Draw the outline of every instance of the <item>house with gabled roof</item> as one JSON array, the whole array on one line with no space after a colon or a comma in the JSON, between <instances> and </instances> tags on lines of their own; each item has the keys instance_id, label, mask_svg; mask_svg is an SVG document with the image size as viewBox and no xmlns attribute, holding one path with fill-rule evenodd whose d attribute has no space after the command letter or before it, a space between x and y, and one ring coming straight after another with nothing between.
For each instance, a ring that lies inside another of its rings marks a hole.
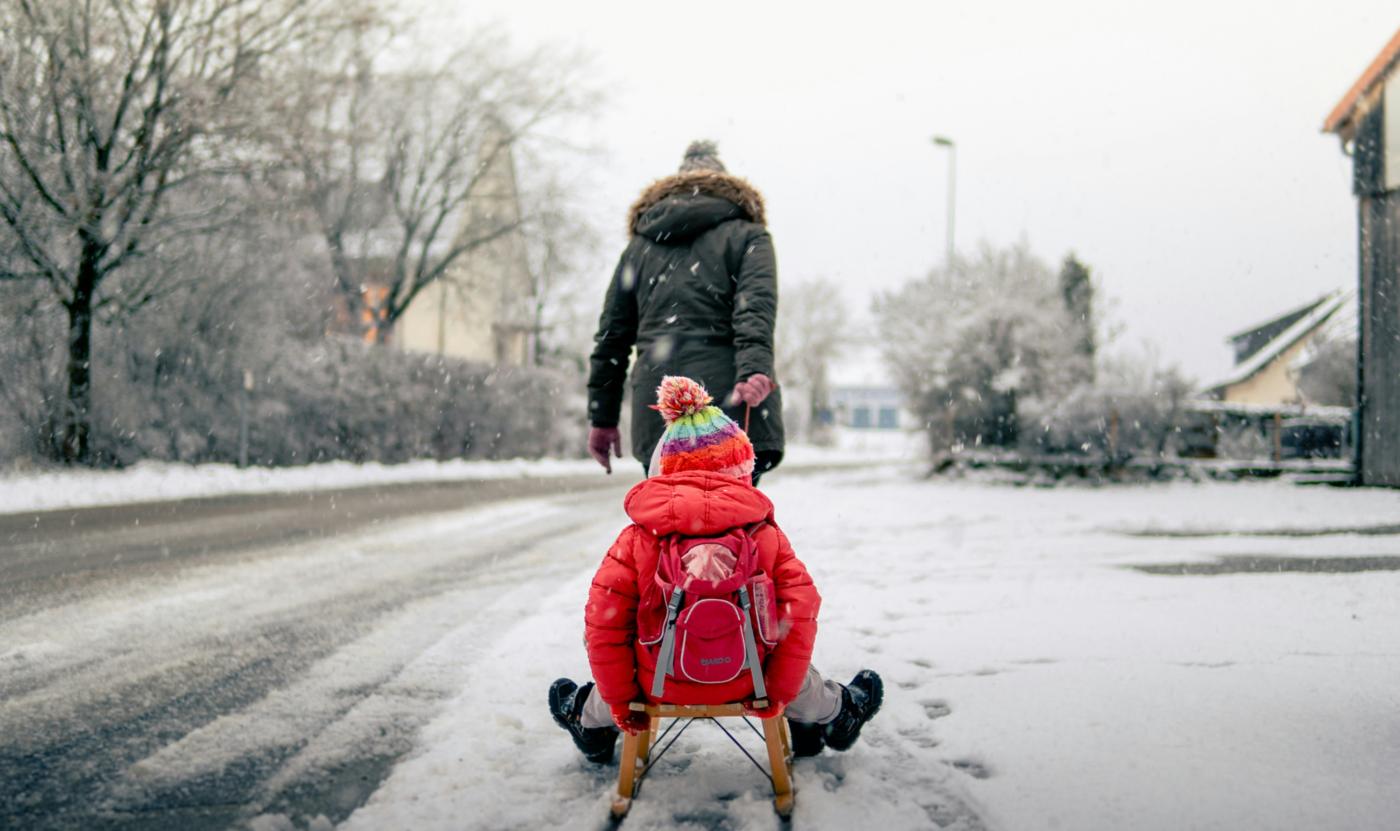
<instances>
[{"instance_id":1,"label":"house with gabled roof","mask_svg":"<svg viewBox=\"0 0 1400 831\"><path fill-rule=\"evenodd\" d=\"M512 147L497 137L505 127L492 127L478 154L476 180L469 200L445 218L445 226L458 225L456 235L441 235L421 253L436 258L482 235L488 238L458 257L438 279L424 285L386 335L373 331L377 324L370 313L353 320L343 303L338 303L331 327L332 334L360 334L366 341L383 343L403 350L438 355L499 366L520 366L534 364L538 329L536 284L527 252L518 179ZM361 291L376 302L388 293L393 258L402 255L403 229L383 225L392 210L391 193L379 182L365 182L359 200L362 215L353 217L354 231L345 241L344 251L363 271Z\"/></svg>"},{"instance_id":2,"label":"house with gabled roof","mask_svg":"<svg viewBox=\"0 0 1400 831\"><path fill-rule=\"evenodd\" d=\"M1361 484L1400 486L1400 30L1396 31L1324 120L1323 132L1337 135L1352 163L1352 190L1357 199L1358 235L1358 295L1357 468Z\"/></svg>"},{"instance_id":3,"label":"house with gabled roof","mask_svg":"<svg viewBox=\"0 0 1400 831\"><path fill-rule=\"evenodd\" d=\"M1301 306L1249 327L1227 338L1234 352L1234 366L1227 375L1209 386L1204 392L1205 397L1229 404L1257 406L1292 406L1307 402L1298 387L1295 367L1306 354L1310 344L1350 299L1350 293L1337 290Z\"/></svg>"},{"instance_id":4,"label":"house with gabled roof","mask_svg":"<svg viewBox=\"0 0 1400 831\"><path fill-rule=\"evenodd\" d=\"M502 366L521 366L535 363L537 293L528 256L514 153L509 143L496 151L504 126L494 126L484 142L479 161L479 180L460 220L464 232L479 236L484 228L505 228L505 232L474 248L455 262L441 278L425 288L408 308L395 328L394 345L406 350L440 354Z\"/></svg>"}]
</instances>

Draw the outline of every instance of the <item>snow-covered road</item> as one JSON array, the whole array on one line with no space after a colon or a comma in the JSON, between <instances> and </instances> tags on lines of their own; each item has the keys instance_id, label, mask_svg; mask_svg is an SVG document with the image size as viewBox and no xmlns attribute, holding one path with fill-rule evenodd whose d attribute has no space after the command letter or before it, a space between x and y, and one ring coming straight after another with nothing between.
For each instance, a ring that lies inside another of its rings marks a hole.
<instances>
[{"instance_id":1,"label":"snow-covered road","mask_svg":"<svg viewBox=\"0 0 1400 831\"><path fill-rule=\"evenodd\" d=\"M868 665L887 679L886 705L853 751L798 762L796 827L907 829L1370 829L1400 826L1393 776L1400 755L1400 493L1264 484L1033 488L914 478L909 470L893 467L773 477L765 483L782 523L825 596L816 663L839 680ZM585 676L581 610L590 574L623 521L619 488L518 500L376 526L340 540L297 544L156 572L140 582L65 593L0 623L0 825L24 827L444 829L600 828L616 768L588 766L547 715L543 692L556 675ZM758 776L716 731L696 727L664 758L625 825L634 829L777 829Z\"/></svg>"},{"instance_id":2,"label":"snow-covered road","mask_svg":"<svg viewBox=\"0 0 1400 831\"><path fill-rule=\"evenodd\" d=\"M457 693L470 655L504 631L523 604L520 589L553 584L587 566L623 490L618 487L491 503L477 508L389 522L345 537L173 559L163 567L105 568L101 577L12 598L0 620L0 828L225 828L270 811L344 816L367 796L392 761L410 747L415 730L443 698Z\"/></svg>"}]
</instances>

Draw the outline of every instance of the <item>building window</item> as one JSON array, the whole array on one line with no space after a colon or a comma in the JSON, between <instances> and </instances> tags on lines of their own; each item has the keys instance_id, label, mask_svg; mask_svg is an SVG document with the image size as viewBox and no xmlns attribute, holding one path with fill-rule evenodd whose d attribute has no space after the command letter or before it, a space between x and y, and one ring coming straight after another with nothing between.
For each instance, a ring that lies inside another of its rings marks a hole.
<instances>
[{"instance_id":1,"label":"building window","mask_svg":"<svg viewBox=\"0 0 1400 831\"><path fill-rule=\"evenodd\" d=\"M898 416L896 408L890 407L880 407L878 414L878 427L882 429L897 429L898 425Z\"/></svg>"},{"instance_id":2,"label":"building window","mask_svg":"<svg viewBox=\"0 0 1400 831\"><path fill-rule=\"evenodd\" d=\"M865 429L871 427L871 413L869 408L865 407L857 407L853 409L852 423L852 427Z\"/></svg>"}]
</instances>

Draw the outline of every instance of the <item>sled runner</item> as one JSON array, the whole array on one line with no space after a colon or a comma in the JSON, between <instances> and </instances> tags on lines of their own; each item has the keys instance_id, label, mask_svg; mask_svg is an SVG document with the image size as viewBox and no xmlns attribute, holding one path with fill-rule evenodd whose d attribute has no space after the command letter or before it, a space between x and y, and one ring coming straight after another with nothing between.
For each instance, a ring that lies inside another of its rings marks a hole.
<instances>
[{"instance_id":1,"label":"sled runner","mask_svg":"<svg viewBox=\"0 0 1400 831\"><path fill-rule=\"evenodd\" d=\"M791 744L786 719L781 713L773 717L762 719L762 733L745 714L742 704L706 705L649 705L634 701L630 706L633 711L646 712L650 719L650 729L637 735L625 735L617 791L612 801L611 814L614 821L621 821L630 809L633 800L638 796L643 779L686 729L697 720L708 720L717 725L739 749L771 782L776 812L785 819L791 816L795 798L791 774ZM719 718L740 718L748 728L764 738L769 762L767 769L719 722ZM669 736L670 740L652 757L651 750ZM663 718L672 720L665 730L658 733ZM758 707L766 706L766 702L756 701Z\"/></svg>"}]
</instances>

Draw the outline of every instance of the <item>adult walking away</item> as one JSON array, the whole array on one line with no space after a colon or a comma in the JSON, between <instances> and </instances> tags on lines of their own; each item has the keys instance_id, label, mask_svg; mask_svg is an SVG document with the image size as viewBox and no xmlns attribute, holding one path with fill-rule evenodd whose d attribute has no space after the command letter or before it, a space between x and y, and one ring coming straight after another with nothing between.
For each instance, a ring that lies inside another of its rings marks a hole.
<instances>
[{"instance_id":1,"label":"adult walking away","mask_svg":"<svg viewBox=\"0 0 1400 831\"><path fill-rule=\"evenodd\" d=\"M685 375L711 390L728 390L722 403L726 414L746 429L757 455L752 483L781 462L784 450L781 397L773 376L773 336L777 305L776 265L761 195L748 182L727 172L712 142L696 141L687 149L678 173L656 181L644 190L629 212L629 240L607 290L593 349L589 382L589 452L611 474L611 456L621 457L620 411L633 347L639 353L629 381L632 387L631 450L646 469L666 425L662 417L648 406L664 375Z\"/></svg>"}]
</instances>

